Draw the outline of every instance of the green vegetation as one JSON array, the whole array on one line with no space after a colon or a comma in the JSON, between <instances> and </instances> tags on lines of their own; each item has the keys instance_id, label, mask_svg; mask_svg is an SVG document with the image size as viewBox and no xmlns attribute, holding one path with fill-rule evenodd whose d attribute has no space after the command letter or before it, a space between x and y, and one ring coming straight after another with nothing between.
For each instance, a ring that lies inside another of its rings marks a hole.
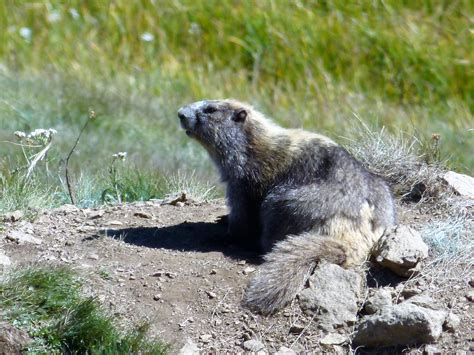
<instances>
[{"instance_id":1,"label":"green vegetation","mask_svg":"<svg viewBox=\"0 0 474 355\"><path fill-rule=\"evenodd\" d=\"M55 267L33 267L11 272L0 284L0 306L2 318L27 332L35 339L27 351L33 353L57 353L120 354L138 353L149 354L165 354L168 347L159 342L153 342L146 340L147 326L141 326L126 333L120 332L114 324L113 318L107 314L95 300L81 295L81 281L74 272L67 268Z\"/></svg>"},{"instance_id":2,"label":"green vegetation","mask_svg":"<svg viewBox=\"0 0 474 355\"><path fill-rule=\"evenodd\" d=\"M354 138L353 127L360 119L377 128L385 127L388 134L415 136L422 144L416 155L425 154L426 159L442 159L451 167L472 174L474 166L473 96L472 1L338 1L193 1L189 0L139 1L45 1L7 0L0 3L0 194L0 210L57 205L68 201L63 178L63 160L92 109L98 117L89 125L71 161L79 203L84 206L120 200L146 199L163 196L174 176L192 176L202 192L218 181L205 152L180 131L175 112L182 104L202 98L233 97L250 102L285 126L316 130L344 143L343 137ZM30 132L36 128L55 128L58 132L46 157L49 167L41 160L27 184L23 180L25 162L19 147L5 141L15 142L14 131ZM110 173L112 154L120 151L128 152L120 183L114 182ZM436 154L432 155L432 134L440 134ZM20 198L16 191L21 191L27 199Z\"/></svg>"},{"instance_id":3,"label":"green vegetation","mask_svg":"<svg viewBox=\"0 0 474 355\"><path fill-rule=\"evenodd\" d=\"M431 163L440 161L461 172L474 173L474 137L473 2L468 0L388 0L384 1L302 0L295 1L273 0L159 0L68 0L0 0L0 212L22 209L34 215L37 210L69 203L64 173L65 159L91 111L96 112L71 159L74 192L80 207L164 197L167 193L186 191L196 198L214 197L217 176L205 151L181 132L176 116L177 107L198 99L231 97L251 103L286 127L302 127L325 134L344 144L367 165L403 188L405 194L414 184L432 182L438 164L419 166L420 157ZM81 297L79 279L68 269L31 268L14 273L0 283L0 315L36 337L31 352L162 353L165 346L144 341L144 327L122 335L94 300ZM448 251L471 256L457 251L465 240L451 237L464 227L457 223L426 230L431 246L444 245L448 239L456 241ZM14 131L31 132L38 128L58 130L49 143L21 147ZM118 152L128 152L125 162L112 157ZM440 260L446 260L447 251L439 249ZM104 280L110 276L104 271L100 272ZM360 120L367 124L361 131ZM458 269L443 267L436 270Z\"/></svg>"}]
</instances>

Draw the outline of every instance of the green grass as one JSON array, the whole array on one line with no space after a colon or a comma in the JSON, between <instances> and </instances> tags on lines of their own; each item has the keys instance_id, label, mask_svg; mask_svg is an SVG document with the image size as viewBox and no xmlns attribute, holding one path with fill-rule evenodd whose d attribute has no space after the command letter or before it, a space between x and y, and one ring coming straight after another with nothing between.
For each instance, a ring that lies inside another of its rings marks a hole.
<instances>
[{"instance_id":1,"label":"green grass","mask_svg":"<svg viewBox=\"0 0 474 355\"><path fill-rule=\"evenodd\" d=\"M145 199L164 195L170 177L182 173L204 186L217 184L218 179L204 150L186 137L180 129L176 117L177 108L188 102L204 98L232 97L248 101L286 127L302 127L328 135L344 144L340 136L353 138L353 126L360 118L376 129L386 127L387 133L397 136L401 132L428 144L422 153L430 152L429 144L433 133L441 135L439 150L448 167L463 172L474 173L473 100L472 2L468 1L326 1L193 1L189 0L139 1L57 1L36 2L7 0L0 3L0 173L4 178L24 163L19 147L4 142L14 140L12 133L17 130L30 131L36 128L55 128L58 132L49 155L49 173L44 173L46 166L42 161L36 175L38 196L49 195L47 206L66 201L62 162L91 110L97 111L97 119L91 122L72 159L72 168L83 207L103 203L104 191L111 189L108 172L113 153L128 151L128 167L140 175L122 182L123 200ZM113 202L113 193L106 198Z\"/></svg>"},{"instance_id":2,"label":"green grass","mask_svg":"<svg viewBox=\"0 0 474 355\"><path fill-rule=\"evenodd\" d=\"M250 79L256 86L272 84L279 88L280 83L300 89L311 89L311 85L327 81L325 74L358 92L368 92L399 102L420 103L453 98L472 101L472 78L466 70L472 57L469 13L473 10L471 1L432 1L428 0L375 2L365 1L350 3L343 1L307 1L299 3L281 1L215 1L167 0L157 3L146 1L70 1L65 5L59 1L32 3L28 1L6 0L1 9L3 27L1 54L9 64L21 69L30 67L43 68L49 64L59 68L69 68L76 71L99 66L108 75L120 72L133 75L156 70L183 79L182 84L187 86L199 84L200 76L219 71L236 72L238 81ZM18 31L22 26L31 29L31 38L24 40ZM160 95L164 88L151 81L150 86L154 94ZM145 32L151 34L155 39L147 43L140 39ZM194 88L198 95L215 88Z\"/></svg>"},{"instance_id":3,"label":"green grass","mask_svg":"<svg viewBox=\"0 0 474 355\"><path fill-rule=\"evenodd\" d=\"M62 352L92 354L126 354L133 353L156 354L165 354L168 347L159 341L152 341L147 338L147 326L142 326L124 333L118 330L112 316L108 315L93 298L87 298L81 295L81 279L70 269L63 267L31 267L11 272L0 284L0 305L2 318L17 327L27 331L34 340L28 349L29 353L58 353Z\"/></svg>"}]
</instances>

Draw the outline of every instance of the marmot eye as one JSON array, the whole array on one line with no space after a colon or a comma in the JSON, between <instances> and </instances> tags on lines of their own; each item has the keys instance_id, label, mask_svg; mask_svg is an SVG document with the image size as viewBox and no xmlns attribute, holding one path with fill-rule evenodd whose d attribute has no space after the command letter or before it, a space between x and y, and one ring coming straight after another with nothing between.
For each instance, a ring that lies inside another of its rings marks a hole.
<instances>
[{"instance_id":1,"label":"marmot eye","mask_svg":"<svg viewBox=\"0 0 474 355\"><path fill-rule=\"evenodd\" d=\"M217 108L212 106L208 106L203 109L203 113L207 114L211 114L217 111Z\"/></svg>"}]
</instances>

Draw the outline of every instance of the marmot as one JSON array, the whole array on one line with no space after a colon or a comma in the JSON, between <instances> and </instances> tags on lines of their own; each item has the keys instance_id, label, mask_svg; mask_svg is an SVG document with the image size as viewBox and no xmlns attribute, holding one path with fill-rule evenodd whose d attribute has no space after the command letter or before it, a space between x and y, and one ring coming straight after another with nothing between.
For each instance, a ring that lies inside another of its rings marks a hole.
<instances>
[{"instance_id":1,"label":"marmot","mask_svg":"<svg viewBox=\"0 0 474 355\"><path fill-rule=\"evenodd\" d=\"M194 138L204 146L219 169L222 179L226 184L226 196L229 209L229 233L240 238L255 238L263 252L267 253L257 275L248 285L243 303L252 310L265 314L273 313L291 302L302 289L319 261L323 259L346 267L362 263L369 255L374 244L381 236L386 228L395 224L395 210L392 195L385 181L367 170L341 146L325 136L297 129L285 129L277 125L250 106L234 100L206 100L190 104L179 109L178 114L182 127L190 137Z\"/></svg>"}]
</instances>

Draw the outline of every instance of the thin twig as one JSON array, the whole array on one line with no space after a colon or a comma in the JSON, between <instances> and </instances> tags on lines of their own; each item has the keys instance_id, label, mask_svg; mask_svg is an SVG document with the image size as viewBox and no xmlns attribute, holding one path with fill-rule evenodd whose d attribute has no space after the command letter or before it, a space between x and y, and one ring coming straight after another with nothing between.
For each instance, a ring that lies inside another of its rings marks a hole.
<instances>
[{"instance_id":1,"label":"thin twig","mask_svg":"<svg viewBox=\"0 0 474 355\"><path fill-rule=\"evenodd\" d=\"M44 146L41 145L26 145L28 144L19 143L8 141L2 141L2 143L8 143L13 145L22 146L20 147L35 148L39 148Z\"/></svg>"},{"instance_id":2,"label":"thin twig","mask_svg":"<svg viewBox=\"0 0 474 355\"><path fill-rule=\"evenodd\" d=\"M72 204L76 206L76 200L74 194L72 185L69 172L69 161L80 139L88 124L92 119L96 117L96 115L94 111L90 111L89 115L76 140L66 159L65 168L65 172L66 182L70 199Z\"/></svg>"},{"instance_id":3,"label":"thin twig","mask_svg":"<svg viewBox=\"0 0 474 355\"><path fill-rule=\"evenodd\" d=\"M308 329L311 325L313 321L316 317L318 312L319 312L319 307L318 307L315 313L312 318L311 318L309 322L303 329L297 337L290 346L290 349L292 349L294 345L298 342L301 337Z\"/></svg>"}]
</instances>

